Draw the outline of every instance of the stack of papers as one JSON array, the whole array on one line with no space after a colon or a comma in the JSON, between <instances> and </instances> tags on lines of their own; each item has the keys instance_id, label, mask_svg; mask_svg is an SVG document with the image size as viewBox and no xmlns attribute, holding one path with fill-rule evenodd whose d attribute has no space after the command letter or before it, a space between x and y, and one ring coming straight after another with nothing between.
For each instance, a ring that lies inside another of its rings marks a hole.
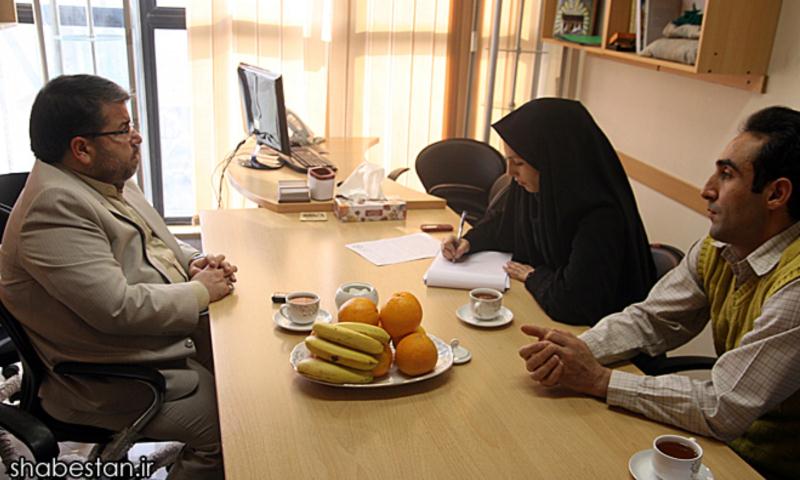
<instances>
[{"instance_id":1,"label":"stack of papers","mask_svg":"<svg viewBox=\"0 0 800 480\"><path fill-rule=\"evenodd\" d=\"M485 288L492 288L503 291L510 287L510 278L502 267L512 258L512 254L493 251L486 251L465 256L457 262L447 261L440 252L433 261L423 278L426 285L430 287L441 287L462 289Z\"/></svg>"},{"instance_id":2,"label":"stack of papers","mask_svg":"<svg viewBox=\"0 0 800 480\"><path fill-rule=\"evenodd\" d=\"M278 190L277 199L279 203L290 202L310 202L310 192L306 180L278 180Z\"/></svg>"}]
</instances>

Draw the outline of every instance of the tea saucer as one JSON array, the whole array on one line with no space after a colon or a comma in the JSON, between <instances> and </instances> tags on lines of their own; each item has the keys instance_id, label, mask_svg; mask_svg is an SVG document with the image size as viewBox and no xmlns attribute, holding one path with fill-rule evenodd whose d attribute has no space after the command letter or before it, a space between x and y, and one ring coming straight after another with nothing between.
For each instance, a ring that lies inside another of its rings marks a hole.
<instances>
[{"instance_id":1,"label":"tea saucer","mask_svg":"<svg viewBox=\"0 0 800 480\"><path fill-rule=\"evenodd\" d=\"M504 306L502 306L497 317L487 320L481 320L474 317L469 304L464 304L456 310L457 317L462 321L473 326L489 328L502 326L510 323L513 319L513 314L509 309Z\"/></svg>"},{"instance_id":2,"label":"tea saucer","mask_svg":"<svg viewBox=\"0 0 800 480\"><path fill-rule=\"evenodd\" d=\"M299 324L292 321L284 316L279 309L275 313L273 317L274 323L280 327L287 330L297 332L310 332L312 329L313 323L318 322L327 323L331 323L332 317L330 313L323 309L319 309L317 317L314 322L306 324Z\"/></svg>"},{"instance_id":3,"label":"tea saucer","mask_svg":"<svg viewBox=\"0 0 800 480\"><path fill-rule=\"evenodd\" d=\"M655 473L652 466L652 461L653 449L648 449L636 453L630 458L628 466L630 474L637 480L657 480L658 478ZM697 474L693 475L693 480L714 480L714 475L706 465L702 464Z\"/></svg>"}]
</instances>

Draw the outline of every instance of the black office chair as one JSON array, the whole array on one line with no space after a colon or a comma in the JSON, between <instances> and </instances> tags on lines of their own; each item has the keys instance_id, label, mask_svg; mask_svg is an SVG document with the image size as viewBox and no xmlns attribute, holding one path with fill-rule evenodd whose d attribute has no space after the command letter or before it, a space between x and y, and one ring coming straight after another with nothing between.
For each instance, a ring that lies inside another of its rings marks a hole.
<instances>
[{"instance_id":1,"label":"black office chair","mask_svg":"<svg viewBox=\"0 0 800 480\"><path fill-rule=\"evenodd\" d=\"M28 174L27 172L0 174L0 243L2 238L11 211L27 180ZM3 377L9 378L18 373L16 365L19 361L19 358L11 340L0 325L0 366L2 370Z\"/></svg>"},{"instance_id":2,"label":"black office chair","mask_svg":"<svg viewBox=\"0 0 800 480\"><path fill-rule=\"evenodd\" d=\"M656 278L659 279L670 270L677 266L684 257L684 253L679 249L669 245L658 243L651 243L650 245L652 257L656 268Z\"/></svg>"},{"instance_id":3,"label":"black office chair","mask_svg":"<svg viewBox=\"0 0 800 480\"><path fill-rule=\"evenodd\" d=\"M699 356L681 356L669 357L664 354L653 357L641 353L632 359L632 363L647 375L662 375L691 370L707 370L712 368L717 359L713 357ZM677 266L684 257L684 253L679 249L673 246L657 243L651 243L651 252L656 268L657 279L661 278L669 271Z\"/></svg>"},{"instance_id":4,"label":"black office chair","mask_svg":"<svg viewBox=\"0 0 800 480\"><path fill-rule=\"evenodd\" d=\"M27 171L18 173L12 173L0 175L0 240L10 213L26 182L28 175Z\"/></svg>"},{"instance_id":5,"label":"black office chair","mask_svg":"<svg viewBox=\"0 0 800 480\"><path fill-rule=\"evenodd\" d=\"M9 405L0 403L0 427L7 431L27 446L37 462L47 462L58 458L60 450L54 435L46 425L34 416L19 408Z\"/></svg>"},{"instance_id":6,"label":"black office chair","mask_svg":"<svg viewBox=\"0 0 800 480\"><path fill-rule=\"evenodd\" d=\"M406 167L400 167L391 171L387 176L390 180L397 181L398 178L404 173L410 170Z\"/></svg>"},{"instance_id":7,"label":"black office chair","mask_svg":"<svg viewBox=\"0 0 800 480\"><path fill-rule=\"evenodd\" d=\"M512 183L512 177L506 173L504 173L494 181L490 189L488 199L489 199L485 214L486 216L500 214L505 207L506 199Z\"/></svg>"},{"instance_id":8,"label":"black office chair","mask_svg":"<svg viewBox=\"0 0 800 480\"><path fill-rule=\"evenodd\" d=\"M459 214L463 211L467 210L467 219L472 225L484 215L489 203L489 193L493 183L506 171L505 162L502 155L490 145L467 138L441 140L428 146L418 154L415 164L416 171L427 193L440 197L445 199L449 207Z\"/></svg>"},{"instance_id":9,"label":"black office chair","mask_svg":"<svg viewBox=\"0 0 800 480\"><path fill-rule=\"evenodd\" d=\"M62 422L52 417L42 408L39 397L39 388L47 368L38 356L22 326L0 301L0 321L5 328L19 353L23 366L22 387L19 408L35 418L51 433L55 441L70 441L97 445L89 459L100 458L107 461L116 461L125 456L129 447L136 441L147 441L139 437L141 429L157 414L164 402L165 379L157 369L136 365L106 364L94 364L74 362L66 362L55 365L53 371L59 375L90 377L100 379L113 378L135 380L147 386L153 394L153 400L144 412L126 429L119 433L96 427ZM7 415L0 417L0 426L15 434L14 429L23 429L34 428L41 433L42 429L33 422L13 424L20 416L9 421ZM23 438L27 435L34 435L36 444L43 445L43 455L49 455L48 439L36 437L33 431L20 432L19 438Z\"/></svg>"}]
</instances>

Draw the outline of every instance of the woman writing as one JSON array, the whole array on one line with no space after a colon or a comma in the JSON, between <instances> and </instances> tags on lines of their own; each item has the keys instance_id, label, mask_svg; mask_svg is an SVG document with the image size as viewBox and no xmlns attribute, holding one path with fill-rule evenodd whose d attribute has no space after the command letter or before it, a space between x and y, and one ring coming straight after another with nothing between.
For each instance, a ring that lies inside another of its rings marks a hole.
<instances>
[{"instance_id":1,"label":"woman writing","mask_svg":"<svg viewBox=\"0 0 800 480\"><path fill-rule=\"evenodd\" d=\"M580 102L550 98L531 101L492 125L503 141L508 163L508 173L514 178L503 210L483 219L458 244L453 236L443 244L443 256L454 261L466 254L487 250L511 251L513 258L504 268L512 277L521 281L549 316L559 322L580 325L593 325L606 315L644 298L655 280L655 271L647 239L629 182L611 144Z\"/></svg>"}]
</instances>

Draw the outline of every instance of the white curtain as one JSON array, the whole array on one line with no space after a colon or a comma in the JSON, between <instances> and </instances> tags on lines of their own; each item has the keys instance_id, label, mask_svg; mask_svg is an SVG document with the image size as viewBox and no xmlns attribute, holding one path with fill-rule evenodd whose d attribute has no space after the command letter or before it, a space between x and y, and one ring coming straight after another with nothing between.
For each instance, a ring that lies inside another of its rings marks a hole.
<instances>
[{"instance_id":1,"label":"white curtain","mask_svg":"<svg viewBox=\"0 0 800 480\"><path fill-rule=\"evenodd\" d=\"M499 45L490 124L497 121L532 98L532 86L534 71L539 18L542 0L506 0L502 5L499 27ZM474 94L478 96L478 102L475 114L475 138L481 139L484 131L488 81L490 39L494 9L492 2L485 2L481 24L481 45L479 69L477 73L477 88ZM536 97L554 94L555 75L559 74L557 67L552 69L547 66L553 63L553 55L560 57L560 47L548 50L548 54L543 55L541 71L545 72L540 79ZM494 130L490 129L489 144L502 151L501 140ZM520 53L516 54L518 29Z\"/></svg>"},{"instance_id":2,"label":"white curtain","mask_svg":"<svg viewBox=\"0 0 800 480\"><path fill-rule=\"evenodd\" d=\"M193 80L194 120L198 210L215 206L211 177L215 167L245 135L236 76L238 62L248 62L283 74L286 105L300 116L317 135L328 137L379 137L380 143L368 152L368 160L383 165L387 172L402 165L412 168L400 181L421 189L412 165L417 153L428 144L441 138L444 108L445 67L450 0L199 0L187 5L187 24ZM245 201L230 194L224 204L229 207L243 206Z\"/></svg>"}]
</instances>

